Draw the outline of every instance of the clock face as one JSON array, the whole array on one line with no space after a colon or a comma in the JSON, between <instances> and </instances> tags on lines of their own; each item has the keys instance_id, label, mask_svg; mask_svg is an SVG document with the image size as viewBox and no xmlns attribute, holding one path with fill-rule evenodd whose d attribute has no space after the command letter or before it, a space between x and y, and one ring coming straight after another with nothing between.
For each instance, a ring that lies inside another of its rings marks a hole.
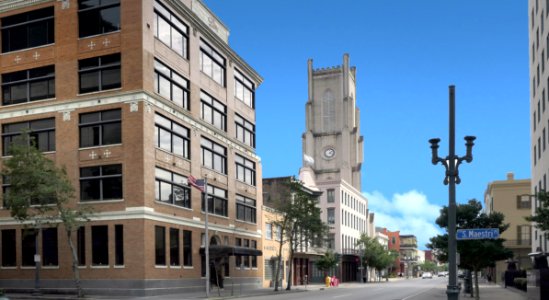
<instances>
[{"instance_id":1,"label":"clock face","mask_svg":"<svg viewBox=\"0 0 549 300\"><path fill-rule=\"evenodd\" d=\"M335 155L335 149L334 149L330 147L331 148L326 148L324 152L325 157L330 158L334 157Z\"/></svg>"}]
</instances>

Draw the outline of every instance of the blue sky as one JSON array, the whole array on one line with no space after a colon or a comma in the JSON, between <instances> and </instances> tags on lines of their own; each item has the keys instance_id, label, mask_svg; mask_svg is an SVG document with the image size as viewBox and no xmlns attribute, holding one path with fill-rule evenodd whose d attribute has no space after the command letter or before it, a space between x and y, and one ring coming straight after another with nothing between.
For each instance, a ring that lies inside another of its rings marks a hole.
<instances>
[{"instance_id":1,"label":"blue sky","mask_svg":"<svg viewBox=\"0 0 549 300\"><path fill-rule=\"evenodd\" d=\"M257 132L257 153L262 159L263 177L297 175L301 164L301 137L305 127L304 105L307 99L307 59L312 58L314 68L341 65L344 52L350 54L350 63L357 68L357 105L361 111L361 132L364 137L364 162L362 170L362 190L368 198L370 209L376 213L376 225L416 235L422 250L429 237L441 232L435 222L440 206L448 204L448 187L443 185L444 169L441 165L433 166L430 161L429 138L441 137L440 157L448 155L448 85L456 85L456 154L465 155L464 135L476 135L477 139L473 152L474 162L460 166L462 182L457 188L458 204L474 198L482 201L487 184L492 181L505 179L507 172L514 172L517 179L530 178L529 117L528 22L527 1L502 0L415 0L337 0L279 0L275 1L239 0L203 0L230 30L229 45L265 79L256 92Z\"/></svg>"}]
</instances>

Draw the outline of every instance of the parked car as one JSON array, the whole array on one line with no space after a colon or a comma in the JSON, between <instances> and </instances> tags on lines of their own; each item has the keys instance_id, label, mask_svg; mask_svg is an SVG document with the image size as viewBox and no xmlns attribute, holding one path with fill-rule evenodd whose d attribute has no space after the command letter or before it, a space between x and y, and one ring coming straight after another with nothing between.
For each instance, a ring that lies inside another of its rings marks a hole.
<instances>
[{"instance_id":1,"label":"parked car","mask_svg":"<svg viewBox=\"0 0 549 300\"><path fill-rule=\"evenodd\" d=\"M432 273L430 272L424 272L422 275L422 279L432 279L433 277Z\"/></svg>"},{"instance_id":2,"label":"parked car","mask_svg":"<svg viewBox=\"0 0 549 300\"><path fill-rule=\"evenodd\" d=\"M444 277L448 276L448 272L444 271L442 271L438 273L438 277Z\"/></svg>"}]
</instances>

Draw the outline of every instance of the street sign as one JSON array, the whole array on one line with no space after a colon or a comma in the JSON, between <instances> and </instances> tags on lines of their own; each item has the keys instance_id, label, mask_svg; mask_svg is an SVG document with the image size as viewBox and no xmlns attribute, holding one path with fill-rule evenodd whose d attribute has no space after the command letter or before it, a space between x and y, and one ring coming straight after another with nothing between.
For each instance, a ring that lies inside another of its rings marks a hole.
<instances>
[{"instance_id":1,"label":"street sign","mask_svg":"<svg viewBox=\"0 0 549 300\"><path fill-rule=\"evenodd\" d=\"M499 229L497 228L487 228L481 229L477 228L475 229L458 229L456 233L456 239L459 240L468 240L489 239L495 239L499 238Z\"/></svg>"}]
</instances>

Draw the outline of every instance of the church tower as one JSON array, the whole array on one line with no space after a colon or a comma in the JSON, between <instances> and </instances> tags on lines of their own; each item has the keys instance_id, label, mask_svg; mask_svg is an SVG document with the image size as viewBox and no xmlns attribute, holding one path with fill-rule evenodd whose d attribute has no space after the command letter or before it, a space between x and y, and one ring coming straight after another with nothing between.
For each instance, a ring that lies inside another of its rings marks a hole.
<instances>
[{"instance_id":1,"label":"church tower","mask_svg":"<svg viewBox=\"0 0 549 300\"><path fill-rule=\"evenodd\" d=\"M356 68L349 65L349 54L343 54L343 65L329 68L313 69L312 59L308 59L308 100L306 104L306 131L302 137L304 159L303 164L304 168L310 167L311 175L315 181L345 181L359 191L361 190L361 167L363 160L363 138L360 134L360 115L359 110L356 106Z\"/></svg>"}]
</instances>

